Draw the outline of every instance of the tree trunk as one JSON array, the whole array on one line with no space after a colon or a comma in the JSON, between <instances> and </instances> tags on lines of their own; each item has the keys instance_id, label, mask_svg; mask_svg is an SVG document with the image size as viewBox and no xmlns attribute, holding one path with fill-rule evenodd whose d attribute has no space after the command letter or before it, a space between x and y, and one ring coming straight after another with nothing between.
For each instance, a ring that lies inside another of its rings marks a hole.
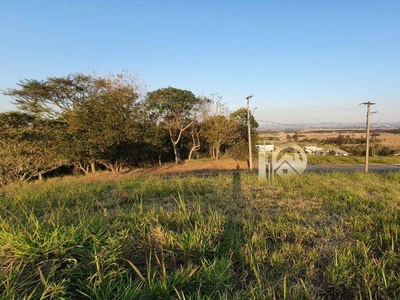
<instances>
[{"instance_id":1,"label":"tree trunk","mask_svg":"<svg viewBox=\"0 0 400 300\"><path fill-rule=\"evenodd\" d=\"M188 158L188 160L190 160L194 152L199 150L200 149L200 145L195 145L197 146L193 146L190 151Z\"/></svg>"},{"instance_id":2,"label":"tree trunk","mask_svg":"<svg viewBox=\"0 0 400 300\"><path fill-rule=\"evenodd\" d=\"M192 130L191 133L192 141L192 145L188 158L188 160L190 160L194 152L199 150L201 146L200 141L199 134L196 130Z\"/></svg>"},{"instance_id":3,"label":"tree trunk","mask_svg":"<svg viewBox=\"0 0 400 300\"><path fill-rule=\"evenodd\" d=\"M219 160L220 152L221 143L217 142L219 143L217 143L214 145L215 151L215 160Z\"/></svg>"},{"instance_id":4,"label":"tree trunk","mask_svg":"<svg viewBox=\"0 0 400 300\"><path fill-rule=\"evenodd\" d=\"M180 158L179 150L177 146L177 143L173 143L173 147L175 159L175 163L177 164L180 163L181 159Z\"/></svg>"},{"instance_id":5,"label":"tree trunk","mask_svg":"<svg viewBox=\"0 0 400 300\"><path fill-rule=\"evenodd\" d=\"M79 174L79 169L83 171L85 175L88 175L89 171L89 165L87 165L84 163L79 162L73 167L75 167L74 174L77 175Z\"/></svg>"},{"instance_id":6,"label":"tree trunk","mask_svg":"<svg viewBox=\"0 0 400 300\"><path fill-rule=\"evenodd\" d=\"M94 161L90 163L91 169L91 171L93 174L96 173L96 169L95 162Z\"/></svg>"},{"instance_id":7,"label":"tree trunk","mask_svg":"<svg viewBox=\"0 0 400 300\"><path fill-rule=\"evenodd\" d=\"M191 159L191 157L194 151L195 151L195 147L192 147L189 153L188 157L188 161L192 160Z\"/></svg>"}]
</instances>

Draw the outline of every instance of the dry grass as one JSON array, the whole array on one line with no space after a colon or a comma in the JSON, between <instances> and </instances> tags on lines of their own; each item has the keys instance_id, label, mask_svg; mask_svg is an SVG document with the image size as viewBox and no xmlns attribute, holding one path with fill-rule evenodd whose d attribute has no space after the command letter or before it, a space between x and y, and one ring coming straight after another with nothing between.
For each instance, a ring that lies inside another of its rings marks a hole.
<instances>
[{"instance_id":1,"label":"dry grass","mask_svg":"<svg viewBox=\"0 0 400 300\"><path fill-rule=\"evenodd\" d=\"M0 200L0 299L290 299L399 299L400 295L400 233L398 209L400 204L399 173L381 174L318 174L308 173L290 183L277 180L273 186L258 186L256 174L236 173L209 177L182 176L166 178L133 176L110 181L84 182L79 178L65 178L27 184L9 190Z\"/></svg>"}]
</instances>

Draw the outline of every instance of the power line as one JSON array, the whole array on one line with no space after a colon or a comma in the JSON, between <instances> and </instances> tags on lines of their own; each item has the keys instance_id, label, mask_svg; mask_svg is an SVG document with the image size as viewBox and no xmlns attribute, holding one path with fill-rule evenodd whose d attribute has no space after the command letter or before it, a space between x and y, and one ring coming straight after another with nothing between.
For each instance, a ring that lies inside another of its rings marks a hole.
<instances>
[{"instance_id":1,"label":"power line","mask_svg":"<svg viewBox=\"0 0 400 300\"><path fill-rule=\"evenodd\" d=\"M352 108L357 111L358 105L350 105L352 106L346 108L342 107L335 107L319 105L307 104L303 104L308 100L302 100L302 102L294 102L289 100L272 98L263 96L257 96L257 100L258 98L260 102L264 100L269 102L270 103L272 102L280 104L285 103L291 105L303 107L310 109L311 108L316 108L321 109L332 110L349 111L349 108Z\"/></svg>"},{"instance_id":2,"label":"power line","mask_svg":"<svg viewBox=\"0 0 400 300\"><path fill-rule=\"evenodd\" d=\"M283 123L271 121L263 120L256 119L257 122L267 123L276 125L287 126L298 127L302 127L306 128L310 126L306 126L298 124Z\"/></svg>"},{"instance_id":3,"label":"power line","mask_svg":"<svg viewBox=\"0 0 400 300\"><path fill-rule=\"evenodd\" d=\"M358 105L353 105L345 107L336 108L330 107L317 106L301 104L295 104L298 106L306 108L309 111L314 108L315 109L320 109L329 110L329 113L326 113L322 114L318 113L318 115L314 116L307 117L307 118L303 120L298 122L299 123L309 123L327 119L337 115L343 114L347 114L355 111L359 111L360 109ZM283 112L286 108L280 108Z\"/></svg>"}]
</instances>

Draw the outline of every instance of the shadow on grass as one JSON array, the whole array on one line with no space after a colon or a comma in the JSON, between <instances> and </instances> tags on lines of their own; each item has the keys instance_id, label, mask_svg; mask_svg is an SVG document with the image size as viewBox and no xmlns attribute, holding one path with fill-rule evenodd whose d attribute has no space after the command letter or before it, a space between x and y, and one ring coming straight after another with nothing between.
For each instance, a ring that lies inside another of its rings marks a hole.
<instances>
[{"instance_id":1,"label":"shadow on grass","mask_svg":"<svg viewBox=\"0 0 400 300\"><path fill-rule=\"evenodd\" d=\"M239 172L233 172L232 175L232 198L236 200L238 200L242 198L242 188L241 177L241 173Z\"/></svg>"}]
</instances>

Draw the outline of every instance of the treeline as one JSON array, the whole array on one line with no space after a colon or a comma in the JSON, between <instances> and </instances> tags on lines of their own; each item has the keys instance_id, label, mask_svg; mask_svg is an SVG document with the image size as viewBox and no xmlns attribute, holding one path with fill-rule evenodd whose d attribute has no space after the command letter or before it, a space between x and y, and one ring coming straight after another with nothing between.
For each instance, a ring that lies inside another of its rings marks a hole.
<instances>
[{"instance_id":1,"label":"treeline","mask_svg":"<svg viewBox=\"0 0 400 300\"><path fill-rule=\"evenodd\" d=\"M346 144L365 144L365 137L361 136L360 138L351 137L350 135L344 135L340 134L336 137L329 137L321 140L321 143L324 144L334 144L340 146ZM376 140L376 138L374 135L371 140L373 139Z\"/></svg>"},{"instance_id":2,"label":"treeline","mask_svg":"<svg viewBox=\"0 0 400 300\"><path fill-rule=\"evenodd\" d=\"M375 156L391 156L397 153L396 149L377 143L371 143L369 148L370 150L369 151L370 155ZM366 151L365 146L365 142L364 145L360 144L353 144L343 145L342 144L341 149L350 153L355 156L365 156Z\"/></svg>"},{"instance_id":3,"label":"treeline","mask_svg":"<svg viewBox=\"0 0 400 300\"><path fill-rule=\"evenodd\" d=\"M318 143L322 145L331 145L333 144L339 146L343 150L348 152L355 156L364 156L366 151L365 146L366 141L364 137L355 138L348 135L344 135L340 134L336 137L329 137L321 140L313 138L311 139L302 139L301 142L314 143ZM397 150L396 149L380 144L381 140L378 138L380 134L376 132L372 132L370 140L370 149L369 153L373 155L380 156L390 156L395 154ZM292 138L299 135L295 134Z\"/></svg>"},{"instance_id":4,"label":"treeline","mask_svg":"<svg viewBox=\"0 0 400 300\"><path fill-rule=\"evenodd\" d=\"M0 113L0 176L2 185L10 181L40 179L47 174L65 171L84 174L94 172L100 168L119 173L128 168L134 168L174 161L176 163L200 157L211 157L218 160L223 154L239 160L247 158L247 110L243 107L231 113L216 94L209 97L196 96L190 91L171 87L163 88L143 94L136 78L125 72L121 74L104 76L80 74L71 74L65 77L50 77L43 81L26 79L19 82L17 89L8 89L2 93L11 97L19 111ZM252 141L257 141L257 123L253 116L250 117Z\"/></svg>"}]
</instances>

